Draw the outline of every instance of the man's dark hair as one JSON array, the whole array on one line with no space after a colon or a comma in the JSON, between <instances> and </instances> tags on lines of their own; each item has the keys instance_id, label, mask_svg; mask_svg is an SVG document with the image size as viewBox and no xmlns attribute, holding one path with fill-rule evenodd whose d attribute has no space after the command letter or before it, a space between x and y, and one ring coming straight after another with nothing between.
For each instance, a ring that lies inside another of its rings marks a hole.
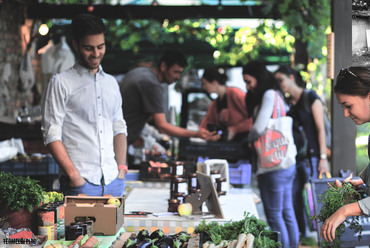
<instances>
[{"instance_id":1,"label":"man's dark hair","mask_svg":"<svg viewBox=\"0 0 370 248\"><path fill-rule=\"evenodd\" d=\"M105 24L103 23L102 19L96 16L89 14L80 14L74 18L71 23L73 39L77 42L79 42L84 38L89 35L104 34L106 30Z\"/></svg>"},{"instance_id":2,"label":"man's dark hair","mask_svg":"<svg viewBox=\"0 0 370 248\"><path fill-rule=\"evenodd\" d=\"M159 68L162 62L163 62L166 64L167 68L169 68L176 64L184 68L187 66L187 62L186 58L182 52L178 50L166 50L162 56L159 60L158 65Z\"/></svg>"}]
</instances>

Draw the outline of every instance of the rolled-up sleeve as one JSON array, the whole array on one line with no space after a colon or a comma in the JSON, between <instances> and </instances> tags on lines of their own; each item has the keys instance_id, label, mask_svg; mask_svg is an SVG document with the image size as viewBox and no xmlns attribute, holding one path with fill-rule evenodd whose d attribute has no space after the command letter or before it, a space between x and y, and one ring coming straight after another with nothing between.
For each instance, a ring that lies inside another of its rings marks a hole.
<instances>
[{"instance_id":1,"label":"rolled-up sleeve","mask_svg":"<svg viewBox=\"0 0 370 248\"><path fill-rule=\"evenodd\" d=\"M123 118L122 120L118 120L113 123L113 127L114 135L115 136L122 133L126 135L126 138L128 134L127 133L127 127L126 122Z\"/></svg>"},{"instance_id":2,"label":"rolled-up sleeve","mask_svg":"<svg viewBox=\"0 0 370 248\"><path fill-rule=\"evenodd\" d=\"M370 214L370 197L368 197L363 199L359 201L358 200L359 206L360 208L365 215L369 216Z\"/></svg>"},{"instance_id":3,"label":"rolled-up sleeve","mask_svg":"<svg viewBox=\"0 0 370 248\"><path fill-rule=\"evenodd\" d=\"M122 133L126 135L126 138L128 134L127 131L127 127L126 122L123 116L122 103L122 97L120 93L119 88L116 89L118 90L114 91L119 93L117 95L118 103L116 106L116 107L113 119L113 132L114 136L115 136ZM118 88L118 83L116 85Z\"/></svg>"},{"instance_id":4,"label":"rolled-up sleeve","mask_svg":"<svg viewBox=\"0 0 370 248\"><path fill-rule=\"evenodd\" d=\"M65 114L65 100L66 90L63 86L57 74L51 78L42 100L42 124L41 129L43 134L44 144L46 145L50 143L58 140L62 140L62 126Z\"/></svg>"}]
</instances>

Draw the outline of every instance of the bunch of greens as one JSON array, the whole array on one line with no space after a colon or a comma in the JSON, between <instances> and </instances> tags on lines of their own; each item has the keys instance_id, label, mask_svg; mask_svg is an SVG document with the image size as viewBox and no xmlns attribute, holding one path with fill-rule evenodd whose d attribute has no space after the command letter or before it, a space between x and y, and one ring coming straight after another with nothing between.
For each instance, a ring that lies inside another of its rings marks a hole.
<instances>
[{"instance_id":1,"label":"bunch of greens","mask_svg":"<svg viewBox=\"0 0 370 248\"><path fill-rule=\"evenodd\" d=\"M197 233L203 233L204 237L204 242L208 241L212 241L216 245L220 244L222 240L233 240L238 239L238 235L241 233L251 233L255 238L253 246L257 248L269 247L270 248L274 247L278 247L282 245L281 243L275 241L276 233L268 229L267 228L267 224L254 216L249 216L249 213L244 213L244 219L237 221L230 221L223 224L219 224L218 222L211 222L207 224L204 219L195 229L194 232Z\"/></svg>"},{"instance_id":2,"label":"bunch of greens","mask_svg":"<svg viewBox=\"0 0 370 248\"><path fill-rule=\"evenodd\" d=\"M43 199L43 190L41 186L36 182L39 182L28 177L16 176L10 173L6 173L2 171L0 173L0 205L5 206L11 211L20 211L21 208L24 208L30 212L32 212L35 206L40 206Z\"/></svg>"},{"instance_id":3,"label":"bunch of greens","mask_svg":"<svg viewBox=\"0 0 370 248\"><path fill-rule=\"evenodd\" d=\"M335 185L329 185L329 187L320 197L319 202L324 203L320 211L320 214L313 216L312 219L316 220L322 223L341 207L347 204L351 203L356 202L361 199L361 195L357 192L351 183L343 183L342 188ZM334 248L337 247L341 247L341 243L340 239L345 231L345 227L347 223L349 228L359 233L358 238L360 241L363 228L359 222L359 216L352 216L347 219L341 224L337 227L335 234L336 239L332 242L328 242L323 239L321 242L321 247L330 247Z\"/></svg>"},{"instance_id":4,"label":"bunch of greens","mask_svg":"<svg viewBox=\"0 0 370 248\"><path fill-rule=\"evenodd\" d=\"M64 196L63 193L59 193L55 191L45 192L44 190L43 195L43 203L45 204L51 202L55 202L62 201L64 200Z\"/></svg>"}]
</instances>

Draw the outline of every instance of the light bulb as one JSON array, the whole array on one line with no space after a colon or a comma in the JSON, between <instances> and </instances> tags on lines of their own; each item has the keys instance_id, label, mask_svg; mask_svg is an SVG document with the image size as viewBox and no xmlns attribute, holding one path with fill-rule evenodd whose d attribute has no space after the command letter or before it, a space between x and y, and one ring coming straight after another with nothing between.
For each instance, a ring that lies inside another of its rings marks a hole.
<instances>
[{"instance_id":1,"label":"light bulb","mask_svg":"<svg viewBox=\"0 0 370 248\"><path fill-rule=\"evenodd\" d=\"M45 35L49 32L49 29L47 25L45 24L41 24L39 28L39 31L40 35L44 36Z\"/></svg>"}]
</instances>

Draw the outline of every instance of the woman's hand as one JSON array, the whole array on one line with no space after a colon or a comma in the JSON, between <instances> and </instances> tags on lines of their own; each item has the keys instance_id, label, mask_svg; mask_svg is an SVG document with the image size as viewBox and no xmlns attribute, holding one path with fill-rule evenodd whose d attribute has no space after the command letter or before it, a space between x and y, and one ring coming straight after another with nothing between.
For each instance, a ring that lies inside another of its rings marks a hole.
<instances>
[{"instance_id":1,"label":"woman's hand","mask_svg":"<svg viewBox=\"0 0 370 248\"><path fill-rule=\"evenodd\" d=\"M357 201L356 203L351 203L343 206L340 208L333 214L327 219L326 219L321 228L320 231L321 238L323 238L327 241L332 242L335 238L335 232L338 226L345 221L346 218L350 216L358 216L363 215L363 213Z\"/></svg>"},{"instance_id":2,"label":"woman's hand","mask_svg":"<svg viewBox=\"0 0 370 248\"><path fill-rule=\"evenodd\" d=\"M320 233L322 239L323 237L326 241L331 242L335 239L335 232L337 227L343 222L344 222L347 217L345 214L345 208L349 205L347 205L340 208L333 214L327 219L325 221L321 228Z\"/></svg>"},{"instance_id":3,"label":"woman's hand","mask_svg":"<svg viewBox=\"0 0 370 248\"><path fill-rule=\"evenodd\" d=\"M327 172L329 172L328 164L328 160L326 159L320 159L318 165L318 170L320 173L325 174Z\"/></svg>"}]
</instances>

